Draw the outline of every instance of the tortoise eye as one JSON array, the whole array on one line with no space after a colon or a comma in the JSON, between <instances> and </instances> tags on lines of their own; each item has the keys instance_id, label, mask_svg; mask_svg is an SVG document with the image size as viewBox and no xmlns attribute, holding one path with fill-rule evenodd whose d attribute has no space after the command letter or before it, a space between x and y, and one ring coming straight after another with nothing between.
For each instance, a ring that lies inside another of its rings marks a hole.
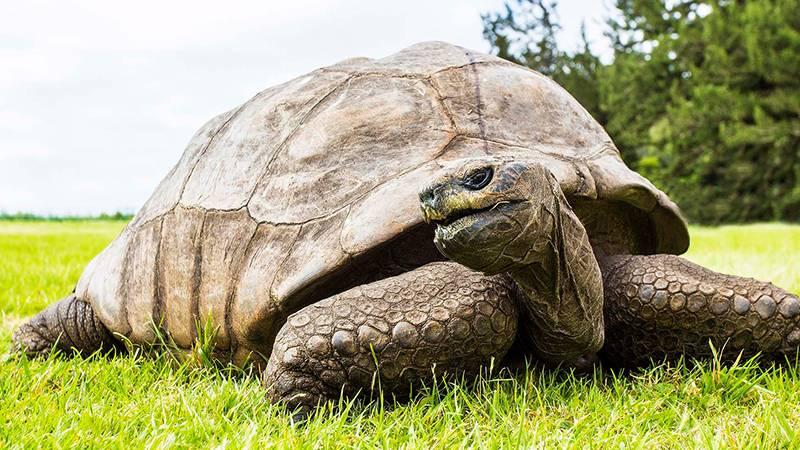
<instances>
[{"instance_id":1,"label":"tortoise eye","mask_svg":"<svg viewBox=\"0 0 800 450\"><path fill-rule=\"evenodd\" d=\"M490 167L484 167L470 173L464 177L461 184L468 189L473 190L478 190L483 188L488 185L492 178L493 174L493 169Z\"/></svg>"}]
</instances>

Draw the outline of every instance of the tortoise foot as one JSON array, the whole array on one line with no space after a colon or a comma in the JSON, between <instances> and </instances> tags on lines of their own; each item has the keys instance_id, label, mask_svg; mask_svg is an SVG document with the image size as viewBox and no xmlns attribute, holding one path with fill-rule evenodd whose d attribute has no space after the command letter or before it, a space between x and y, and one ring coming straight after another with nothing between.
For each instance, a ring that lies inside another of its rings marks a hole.
<instances>
[{"instance_id":1,"label":"tortoise foot","mask_svg":"<svg viewBox=\"0 0 800 450\"><path fill-rule=\"evenodd\" d=\"M503 277L488 277L453 263L433 263L400 275L358 287L304 308L291 316L278 334L263 380L271 401L282 403L301 414L314 410L319 404L343 397L372 397L381 390L388 398L407 399L412 387L429 382L439 375L472 375L505 355L516 335L517 317L510 281Z\"/></svg>"},{"instance_id":2,"label":"tortoise foot","mask_svg":"<svg viewBox=\"0 0 800 450\"><path fill-rule=\"evenodd\" d=\"M88 355L100 350L104 351L119 350L120 344L100 321L89 304L80 300L73 296L69 296L52 305L18 328L13 337L13 349L30 357L41 357L50 355L53 351L68 355L78 354L83 355Z\"/></svg>"}]
</instances>

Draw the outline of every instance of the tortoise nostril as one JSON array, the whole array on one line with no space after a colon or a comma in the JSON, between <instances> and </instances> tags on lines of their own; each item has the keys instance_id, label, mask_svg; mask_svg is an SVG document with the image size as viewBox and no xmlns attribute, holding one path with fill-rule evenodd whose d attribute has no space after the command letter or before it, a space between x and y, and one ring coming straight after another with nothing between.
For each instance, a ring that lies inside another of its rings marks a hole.
<instances>
[{"instance_id":1,"label":"tortoise nostril","mask_svg":"<svg viewBox=\"0 0 800 450\"><path fill-rule=\"evenodd\" d=\"M447 187L447 183L440 183L425 189L419 195L420 201L424 204L432 207L441 201L442 193Z\"/></svg>"},{"instance_id":2,"label":"tortoise nostril","mask_svg":"<svg viewBox=\"0 0 800 450\"><path fill-rule=\"evenodd\" d=\"M487 186L492 179L493 175L493 167L484 167L469 173L462 179L461 184L468 189L473 190L479 190Z\"/></svg>"},{"instance_id":3,"label":"tortoise nostril","mask_svg":"<svg viewBox=\"0 0 800 450\"><path fill-rule=\"evenodd\" d=\"M419 196L420 202L424 205L431 206L434 202L435 194L435 190L431 187L420 192Z\"/></svg>"}]
</instances>

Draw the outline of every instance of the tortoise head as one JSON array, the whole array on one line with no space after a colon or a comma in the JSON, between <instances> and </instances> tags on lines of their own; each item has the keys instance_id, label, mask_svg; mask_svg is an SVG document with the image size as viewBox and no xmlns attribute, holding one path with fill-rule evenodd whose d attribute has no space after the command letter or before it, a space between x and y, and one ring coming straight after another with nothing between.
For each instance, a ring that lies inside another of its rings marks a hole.
<instances>
[{"instance_id":1,"label":"tortoise head","mask_svg":"<svg viewBox=\"0 0 800 450\"><path fill-rule=\"evenodd\" d=\"M420 192L419 196L425 221L436 225L434 243L443 255L470 268L489 274L504 272L528 264L552 245L547 235L535 231L551 229L554 219L553 212L544 205L551 205L554 195L560 194L558 184L551 172L540 164L533 162L486 160L472 160L452 168L445 168L444 174Z\"/></svg>"}]
</instances>

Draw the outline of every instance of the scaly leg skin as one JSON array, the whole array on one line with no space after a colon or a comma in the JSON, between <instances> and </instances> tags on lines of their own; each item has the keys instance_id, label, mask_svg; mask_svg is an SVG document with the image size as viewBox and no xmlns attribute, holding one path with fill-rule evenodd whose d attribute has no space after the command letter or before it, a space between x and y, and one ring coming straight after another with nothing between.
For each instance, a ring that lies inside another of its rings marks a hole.
<instances>
[{"instance_id":1,"label":"scaly leg skin","mask_svg":"<svg viewBox=\"0 0 800 450\"><path fill-rule=\"evenodd\" d=\"M718 350L724 348L723 359L735 359L741 351L745 357L760 352L769 359L795 355L800 345L800 300L795 296L771 284L751 279L717 273L673 255L629 256L613 256L603 261L604 268L606 343L603 349L603 359L617 366L642 366L653 360L670 360L682 355L692 358L704 358L712 355L709 341Z\"/></svg>"},{"instance_id":2,"label":"scaly leg skin","mask_svg":"<svg viewBox=\"0 0 800 450\"><path fill-rule=\"evenodd\" d=\"M24 353L30 357L48 356L53 350L68 355L78 354L86 356L99 350L108 351L121 349L120 343L100 321L93 311L91 305L71 295L53 304L17 329L13 337L14 349Z\"/></svg>"},{"instance_id":3,"label":"scaly leg skin","mask_svg":"<svg viewBox=\"0 0 800 450\"><path fill-rule=\"evenodd\" d=\"M498 361L505 355L516 335L517 317L512 282L504 276L486 276L454 263L432 263L406 273L355 288L307 307L290 316L278 335L268 363L263 381L272 402L283 402L291 410L297 410L301 417L313 411L320 403L339 398L340 394L350 397L360 393L369 395L379 387L387 394L402 398L408 395L411 386L433 379L434 367L436 375L473 375L494 359Z\"/></svg>"}]
</instances>

